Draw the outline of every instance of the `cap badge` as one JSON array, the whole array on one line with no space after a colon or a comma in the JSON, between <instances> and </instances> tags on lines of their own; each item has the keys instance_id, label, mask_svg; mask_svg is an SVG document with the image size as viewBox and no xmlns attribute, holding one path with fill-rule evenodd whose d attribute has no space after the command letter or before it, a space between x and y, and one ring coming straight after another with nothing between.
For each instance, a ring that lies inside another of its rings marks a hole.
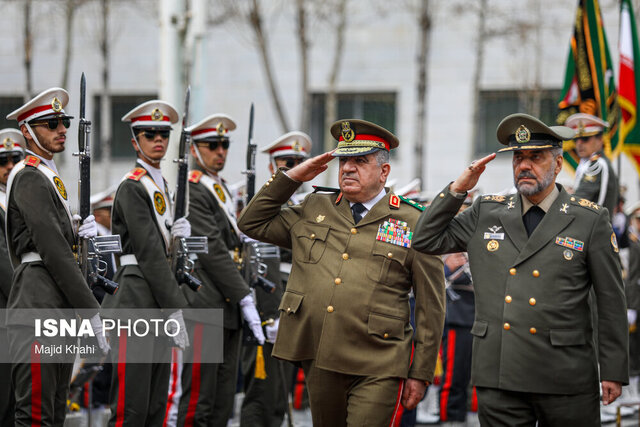
<instances>
[{"instance_id":1,"label":"cap badge","mask_svg":"<svg viewBox=\"0 0 640 427\"><path fill-rule=\"evenodd\" d=\"M525 143L530 141L531 135L531 134L528 128L523 125L522 125L516 130L515 134L515 138L518 143Z\"/></svg>"},{"instance_id":2,"label":"cap badge","mask_svg":"<svg viewBox=\"0 0 640 427\"><path fill-rule=\"evenodd\" d=\"M585 133L585 129L584 125L582 121L579 121L578 126L578 135L583 135Z\"/></svg>"},{"instance_id":3,"label":"cap badge","mask_svg":"<svg viewBox=\"0 0 640 427\"><path fill-rule=\"evenodd\" d=\"M6 149L12 149L14 144L10 137L6 137L2 142L2 144L0 144L1 145Z\"/></svg>"},{"instance_id":4,"label":"cap badge","mask_svg":"<svg viewBox=\"0 0 640 427\"><path fill-rule=\"evenodd\" d=\"M293 142L292 146L292 150L296 152L300 152L301 148L301 146L300 144L297 140Z\"/></svg>"},{"instance_id":5,"label":"cap badge","mask_svg":"<svg viewBox=\"0 0 640 427\"><path fill-rule=\"evenodd\" d=\"M355 136L355 132L351 129L350 124L348 121L346 121L342 123L342 131L341 133L343 138L345 142L350 142L354 140L356 135Z\"/></svg>"},{"instance_id":6,"label":"cap badge","mask_svg":"<svg viewBox=\"0 0 640 427\"><path fill-rule=\"evenodd\" d=\"M157 108L155 108L151 113L151 119L155 121L159 121L163 119L164 116L161 110Z\"/></svg>"},{"instance_id":7,"label":"cap badge","mask_svg":"<svg viewBox=\"0 0 640 427\"><path fill-rule=\"evenodd\" d=\"M221 122L216 126L216 130L219 136L224 134L224 130L223 123Z\"/></svg>"},{"instance_id":8,"label":"cap badge","mask_svg":"<svg viewBox=\"0 0 640 427\"><path fill-rule=\"evenodd\" d=\"M58 97L54 97L51 103L51 106L54 112L58 113L59 112L62 110L62 106L61 102L56 98Z\"/></svg>"}]
</instances>

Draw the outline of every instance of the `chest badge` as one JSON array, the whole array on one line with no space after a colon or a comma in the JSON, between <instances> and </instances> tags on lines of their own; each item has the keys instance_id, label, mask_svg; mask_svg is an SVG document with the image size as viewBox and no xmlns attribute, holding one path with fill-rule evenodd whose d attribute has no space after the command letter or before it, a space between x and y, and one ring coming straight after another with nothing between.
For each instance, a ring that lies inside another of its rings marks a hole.
<instances>
[{"instance_id":1,"label":"chest badge","mask_svg":"<svg viewBox=\"0 0 640 427\"><path fill-rule=\"evenodd\" d=\"M581 252L584 251L584 242L579 240L568 237L564 237L556 236L555 243L561 246Z\"/></svg>"},{"instance_id":2,"label":"chest badge","mask_svg":"<svg viewBox=\"0 0 640 427\"><path fill-rule=\"evenodd\" d=\"M563 257L567 260L571 260L573 257L573 252L571 250L567 249L563 251Z\"/></svg>"},{"instance_id":3,"label":"chest badge","mask_svg":"<svg viewBox=\"0 0 640 427\"><path fill-rule=\"evenodd\" d=\"M316 220L317 223L320 223L324 221L325 217L324 215L318 215L315 220Z\"/></svg>"},{"instance_id":4,"label":"chest badge","mask_svg":"<svg viewBox=\"0 0 640 427\"><path fill-rule=\"evenodd\" d=\"M213 186L214 190L219 198L223 203L226 203L226 197L222 188L219 184L215 183Z\"/></svg>"},{"instance_id":5,"label":"chest badge","mask_svg":"<svg viewBox=\"0 0 640 427\"><path fill-rule=\"evenodd\" d=\"M54 176L53 181L58 191L65 201L66 199L67 201L67 192L63 182L62 181L58 176Z\"/></svg>"},{"instance_id":6,"label":"chest badge","mask_svg":"<svg viewBox=\"0 0 640 427\"><path fill-rule=\"evenodd\" d=\"M496 240L490 240L487 244L487 250L491 252L497 251L499 248L499 242Z\"/></svg>"},{"instance_id":7,"label":"chest badge","mask_svg":"<svg viewBox=\"0 0 640 427\"><path fill-rule=\"evenodd\" d=\"M497 232L503 228L500 226L495 225L491 227L489 227L489 229L490 233L485 232L484 235L484 239L487 240L491 239L492 241L499 240L504 240L504 233L499 233Z\"/></svg>"},{"instance_id":8,"label":"chest badge","mask_svg":"<svg viewBox=\"0 0 640 427\"><path fill-rule=\"evenodd\" d=\"M376 236L376 240L385 242L404 247L409 248L411 247L411 242L413 235L413 233L406 222L390 218L390 219L379 225L378 231Z\"/></svg>"},{"instance_id":9,"label":"chest badge","mask_svg":"<svg viewBox=\"0 0 640 427\"><path fill-rule=\"evenodd\" d=\"M154 204L154 206L157 212L161 215L165 214L166 208L166 203L164 197L160 192L156 191L153 196Z\"/></svg>"}]
</instances>

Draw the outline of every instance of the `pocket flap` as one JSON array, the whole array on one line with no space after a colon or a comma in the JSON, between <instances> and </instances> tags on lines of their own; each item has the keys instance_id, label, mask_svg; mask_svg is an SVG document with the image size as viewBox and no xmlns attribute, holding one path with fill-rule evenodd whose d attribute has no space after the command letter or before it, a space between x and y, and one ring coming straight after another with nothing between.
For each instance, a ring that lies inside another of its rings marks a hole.
<instances>
[{"instance_id":1,"label":"pocket flap","mask_svg":"<svg viewBox=\"0 0 640 427\"><path fill-rule=\"evenodd\" d=\"M471 334L475 336L481 337L485 337L488 327L488 322L480 320L476 320L473 325L471 330Z\"/></svg>"},{"instance_id":2,"label":"pocket flap","mask_svg":"<svg viewBox=\"0 0 640 427\"><path fill-rule=\"evenodd\" d=\"M320 240L325 241L329 230L329 226L326 226L314 224L305 224L295 231L296 237L302 238L306 238L312 240Z\"/></svg>"},{"instance_id":3,"label":"pocket flap","mask_svg":"<svg viewBox=\"0 0 640 427\"><path fill-rule=\"evenodd\" d=\"M552 345L558 346L584 345L586 342L585 332L579 329L550 329L550 340Z\"/></svg>"},{"instance_id":4,"label":"pocket flap","mask_svg":"<svg viewBox=\"0 0 640 427\"><path fill-rule=\"evenodd\" d=\"M404 331L406 322L402 319L374 313L370 313L368 321L368 334L377 335L385 339L395 338L396 339L404 339Z\"/></svg>"},{"instance_id":5,"label":"pocket flap","mask_svg":"<svg viewBox=\"0 0 640 427\"><path fill-rule=\"evenodd\" d=\"M405 262L408 251L408 249L400 246L384 242L375 242L373 247L372 254L385 257L390 260L394 260L402 264Z\"/></svg>"},{"instance_id":6,"label":"pocket flap","mask_svg":"<svg viewBox=\"0 0 640 427\"><path fill-rule=\"evenodd\" d=\"M281 302L279 306L279 310L286 312L288 314L293 314L297 312L302 302L304 295L295 293L289 291L285 291L282 298Z\"/></svg>"}]
</instances>

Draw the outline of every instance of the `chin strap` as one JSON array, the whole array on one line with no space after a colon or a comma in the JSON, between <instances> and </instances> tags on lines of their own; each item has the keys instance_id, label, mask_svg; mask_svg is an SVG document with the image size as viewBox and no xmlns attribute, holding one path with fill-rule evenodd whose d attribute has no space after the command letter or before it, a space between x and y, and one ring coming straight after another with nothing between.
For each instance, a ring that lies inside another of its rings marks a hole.
<instances>
[{"instance_id":1,"label":"chin strap","mask_svg":"<svg viewBox=\"0 0 640 427\"><path fill-rule=\"evenodd\" d=\"M208 172L212 174L217 175L217 172L212 170L206 166L201 156L201 154L197 145L197 144L194 143L193 145L196 153L196 156L201 166Z\"/></svg>"},{"instance_id":2,"label":"chin strap","mask_svg":"<svg viewBox=\"0 0 640 427\"><path fill-rule=\"evenodd\" d=\"M39 149L45 152L48 156L53 156L53 152L50 151L44 148L40 143L34 132L29 124L25 122L24 124L29 133L33 139L33 140Z\"/></svg>"},{"instance_id":3,"label":"chin strap","mask_svg":"<svg viewBox=\"0 0 640 427\"><path fill-rule=\"evenodd\" d=\"M153 160L146 155L141 148L139 144L137 136L133 127L129 129L131 129L132 136L138 149L138 153L145 159L146 159L148 163L153 164L159 164L161 161L165 159L166 155L166 152L165 155L161 159L157 161Z\"/></svg>"}]
</instances>

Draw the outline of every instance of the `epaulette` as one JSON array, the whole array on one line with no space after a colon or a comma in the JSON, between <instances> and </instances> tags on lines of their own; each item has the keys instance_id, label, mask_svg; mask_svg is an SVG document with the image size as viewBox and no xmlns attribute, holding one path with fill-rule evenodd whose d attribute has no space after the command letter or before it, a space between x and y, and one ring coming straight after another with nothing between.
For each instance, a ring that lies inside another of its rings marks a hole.
<instances>
[{"instance_id":1,"label":"epaulette","mask_svg":"<svg viewBox=\"0 0 640 427\"><path fill-rule=\"evenodd\" d=\"M189 177L189 182L196 183L198 183L200 180L203 174L202 172L197 170L194 170L190 172Z\"/></svg>"},{"instance_id":2,"label":"epaulette","mask_svg":"<svg viewBox=\"0 0 640 427\"><path fill-rule=\"evenodd\" d=\"M628 234L630 240L633 242L638 242L638 238L635 234L631 233Z\"/></svg>"},{"instance_id":3,"label":"epaulette","mask_svg":"<svg viewBox=\"0 0 640 427\"><path fill-rule=\"evenodd\" d=\"M313 185L312 188L314 189L313 193L321 192L338 193L341 191L339 188L328 187L320 186Z\"/></svg>"},{"instance_id":4,"label":"epaulette","mask_svg":"<svg viewBox=\"0 0 640 427\"><path fill-rule=\"evenodd\" d=\"M26 166L29 166L37 168L39 165L41 161L41 159L35 156L28 155L24 160Z\"/></svg>"},{"instance_id":5,"label":"epaulette","mask_svg":"<svg viewBox=\"0 0 640 427\"><path fill-rule=\"evenodd\" d=\"M578 198L572 196L570 199L572 203L572 204L581 206L590 210L594 212L598 212L599 213L602 207L596 203L591 201L587 199L582 198L578 199Z\"/></svg>"},{"instance_id":6,"label":"epaulette","mask_svg":"<svg viewBox=\"0 0 640 427\"><path fill-rule=\"evenodd\" d=\"M505 203L508 198L507 196L503 195L485 195L481 196L481 202L490 202ZM512 195L511 197L509 200L512 200Z\"/></svg>"},{"instance_id":7,"label":"epaulette","mask_svg":"<svg viewBox=\"0 0 640 427\"><path fill-rule=\"evenodd\" d=\"M400 201L404 202L421 211L425 211L425 206L413 200L400 195L401 196L397 196ZM390 200L390 205L391 203L391 198Z\"/></svg>"},{"instance_id":8,"label":"epaulette","mask_svg":"<svg viewBox=\"0 0 640 427\"><path fill-rule=\"evenodd\" d=\"M131 171L127 174L126 179L135 180L133 181L138 181L148 172L143 168L141 168L137 167Z\"/></svg>"}]
</instances>

